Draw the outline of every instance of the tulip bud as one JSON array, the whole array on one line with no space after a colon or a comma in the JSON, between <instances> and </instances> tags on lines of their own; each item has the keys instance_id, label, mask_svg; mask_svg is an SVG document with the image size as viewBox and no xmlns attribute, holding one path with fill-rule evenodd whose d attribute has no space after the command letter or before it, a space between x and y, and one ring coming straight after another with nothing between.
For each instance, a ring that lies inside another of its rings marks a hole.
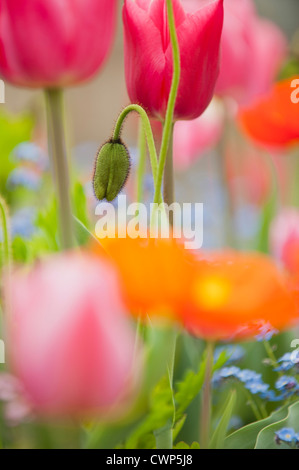
<instances>
[{"instance_id":1,"label":"tulip bud","mask_svg":"<svg viewBox=\"0 0 299 470\"><path fill-rule=\"evenodd\" d=\"M109 202L115 199L124 186L128 177L130 169L130 157L127 149L120 139L116 140L111 139L101 147L97 155L93 183L95 194L98 200L106 199Z\"/></svg>"}]
</instances>

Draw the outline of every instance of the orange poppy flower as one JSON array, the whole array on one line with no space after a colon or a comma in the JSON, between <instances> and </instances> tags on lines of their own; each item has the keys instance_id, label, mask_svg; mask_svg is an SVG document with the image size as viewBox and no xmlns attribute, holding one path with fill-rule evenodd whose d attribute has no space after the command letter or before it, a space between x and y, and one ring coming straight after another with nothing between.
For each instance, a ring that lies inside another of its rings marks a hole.
<instances>
[{"instance_id":1,"label":"orange poppy flower","mask_svg":"<svg viewBox=\"0 0 299 470\"><path fill-rule=\"evenodd\" d=\"M195 259L191 252L185 249L183 244L172 238L168 239L157 238L133 239L128 237L123 239L117 238L109 238L101 239L101 243L116 266L119 272L125 300L130 310L137 315L163 317L179 320L178 312L182 310L185 303L185 299L195 271ZM95 250L101 255L101 247Z\"/></svg>"},{"instance_id":2,"label":"orange poppy flower","mask_svg":"<svg viewBox=\"0 0 299 470\"><path fill-rule=\"evenodd\" d=\"M125 300L132 313L139 316L162 319L169 318L185 327L192 334L206 339L219 340L229 340L247 338L259 334L261 326L270 324L273 328L282 329L292 326L298 318L298 313L290 287L284 274L280 272L271 259L261 254L250 253L244 254L232 251L211 253L208 258L185 249L182 243L172 239L116 239L101 240L119 272Z\"/></svg>"},{"instance_id":3,"label":"orange poppy flower","mask_svg":"<svg viewBox=\"0 0 299 470\"><path fill-rule=\"evenodd\" d=\"M254 140L266 146L275 147L284 147L299 143L299 105L296 98L299 94L294 87L294 83L299 77L293 77L276 83L268 94L262 97L252 106L246 109L241 110L239 114L239 123L246 134Z\"/></svg>"},{"instance_id":4,"label":"orange poppy flower","mask_svg":"<svg viewBox=\"0 0 299 470\"><path fill-rule=\"evenodd\" d=\"M227 340L247 338L258 334L263 326L267 325L280 330L290 327L299 319L298 310L288 280L269 257L256 253L223 252L221 253L214 253L209 261L203 261L198 264L198 271L191 287L190 303L185 312L184 319L186 328L195 335L215 340Z\"/></svg>"}]
</instances>

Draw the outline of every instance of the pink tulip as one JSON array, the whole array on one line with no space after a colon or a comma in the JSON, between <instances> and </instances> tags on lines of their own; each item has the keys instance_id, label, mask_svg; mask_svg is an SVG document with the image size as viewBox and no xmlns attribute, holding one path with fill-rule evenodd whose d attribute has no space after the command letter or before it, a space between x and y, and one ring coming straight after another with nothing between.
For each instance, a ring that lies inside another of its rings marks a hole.
<instances>
[{"instance_id":1,"label":"pink tulip","mask_svg":"<svg viewBox=\"0 0 299 470\"><path fill-rule=\"evenodd\" d=\"M275 257L293 274L299 274L299 211L294 208L284 208L274 220L271 227L270 236L270 241L271 249Z\"/></svg>"},{"instance_id":2,"label":"pink tulip","mask_svg":"<svg viewBox=\"0 0 299 470\"><path fill-rule=\"evenodd\" d=\"M90 412L105 414L128 394L133 384L132 366L133 362L134 336L123 313L124 309L120 299L119 287L115 273L110 264L87 255L70 253L56 257L43 262L28 273L14 273L10 287L10 311L7 329L7 341L13 373L20 381L26 393L28 401L36 411L48 415L84 414Z\"/></svg>"},{"instance_id":3,"label":"pink tulip","mask_svg":"<svg viewBox=\"0 0 299 470\"><path fill-rule=\"evenodd\" d=\"M174 129L174 164L177 170L182 170L187 169L192 163L215 145L216 145L221 136L223 128L223 115L221 107L216 101L212 101L212 102L203 114L203 115L194 120L188 121L181 121L176 123Z\"/></svg>"},{"instance_id":4,"label":"pink tulip","mask_svg":"<svg viewBox=\"0 0 299 470\"><path fill-rule=\"evenodd\" d=\"M141 104L149 113L153 117L164 120L171 84L173 67L172 50L167 20L166 0L125 0L123 11L125 50L125 70L128 93L131 101ZM181 58L181 77L175 109L175 120L182 119L194 119L202 114L212 99L215 83L218 76L219 49L223 20L223 0L201 0L197 2L189 0L185 5L184 1L173 0L173 5Z\"/></svg>"},{"instance_id":5,"label":"pink tulip","mask_svg":"<svg viewBox=\"0 0 299 470\"><path fill-rule=\"evenodd\" d=\"M110 48L114 36L117 0L32 0L28 1L20 0L0 0L0 75L6 80L16 85L27 87L59 87L76 84L88 79L95 74L104 61Z\"/></svg>"},{"instance_id":6,"label":"pink tulip","mask_svg":"<svg viewBox=\"0 0 299 470\"><path fill-rule=\"evenodd\" d=\"M286 55L287 49L286 40L279 28L272 22L261 18L256 14L253 0L224 0L224 22L221 46L222 47L220 73L216 86L216 94L232 97L241 105L246 105L256 98L269 90Z\"/></svg>"}]
</instances>

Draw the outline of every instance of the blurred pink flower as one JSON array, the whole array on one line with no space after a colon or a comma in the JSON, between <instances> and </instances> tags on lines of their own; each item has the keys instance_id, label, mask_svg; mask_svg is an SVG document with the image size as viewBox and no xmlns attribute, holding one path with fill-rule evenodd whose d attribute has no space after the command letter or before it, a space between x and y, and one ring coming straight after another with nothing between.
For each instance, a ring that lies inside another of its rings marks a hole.
<instances>
[{"instance_id":1,"label":"blurred pink flower","mask_svg":"<svg viewBox=\"0 0 299 470\"><path fill-rule=\"evenodd\" d=\"M283 265L293 274L299 274L299 211L294 208L284 208L272 222L270 233L270 243L271 249L275 257L282 262Z\"/></svg>"},{"instance_id":2,"label":"blurred pink flower","mask_svg":"<svg viewBox=\"0 0 299 470\"><path fill-rule=\"evenodd\" d=\"M172 79L173 64L170 37L167 21L167 12L165 0L125 0L123 11L125 51L125 70L128 93L131 101L141 104L153 117L164 120ZM194 119L202 114L211 100L219 70L219 50L223 19L223 0L211 0L189 1L173 0L173 5L181 57L181 73L180 84L175 109L175 120L184 119Z\"/></svg>"},{"instance_id":3,"label":"blurred pink flower","mask_svg":"<svg viewBox=\"0 0 299 470\"><path fill-rule=\"evenodd\" d=\"M0 76L13 84L28 87L54 87L72 85L90 78L100 67L109 52L114 35L116 15L117 0L66 0L62 1L52 0L0 0Z\"/></svg>"},{"instance_id":4,"label":"blurred pink flower","mask_svg":"<svg viewBox=\"0 0 299 470\"><path fill-rule=\"evenodd\" d=\"M6 420L9 425L13 426L17 425L26 420L30 417L31 413L31 409L28 403L25 401L23 391L21 385L17 379L13 376L7 373L3 372L0 375L0 401L4 403L4 416Z\"/></svg>"},{"instance_id":5,"label":"blurred pink flower","mask_svg":"<svg viewBox=\"0 0 299 470\"><path fill-rule=\"evenodd\" d=\"M219 77L216 86L216 93L222 96L228 96L233 98L241 105L247 105L258 96L263 94L269 90L287 53L287 45L285 37L275 24L258 16L255 9L253 0L224 0L224 24L221 44L222 48Z\"/></svg>"},{"instance_id":6,"label":"blurred pink flower","mask_svg":"<svg viewBox=\"0 0 299 470\"><path fill-rule=\"evenodd\" d=\"M222 109L218 102L214 101L213 100L203 115L196 119L191 121L180 121L175 124L174 129L174 164L177 169L182 170L187 168L206 151L207 151L217 144L221 136L223 129L223 114Z\"/></svg>"},{"instance_id":7,"label":"blurred pink flower","mask_svg":"<svg viewBox=\"0 0 299 470\"><path fill-rule=\"evenodd\" d=\"M82 414L93 412L106 416L112 407L127 400L132 388L134 379L132 370L133 362L134 336L128 324L120 298L119 287L115 272L107 261L95 259L90 255L77 253L56 256L38 265L29 273L15 272L9 288L11 310L8 323L8 345L12 370L21 383L29 401L38 412L57 415Z\"/></svg>"},{"instance_id":8,"label":"blurred pink flower","mask_svg":"<svg viewBox=\"0 0 299 470\"><path fill-rule=\"evenodd\" d=\"M260 205L264 203L269 195L271 190L271 175L269 163L268 164L260 151L252 147L240 147L232 145L227 149L227 159L228 175L233 198L241 198L255 205Z\"/></svg>"}]
</instances>

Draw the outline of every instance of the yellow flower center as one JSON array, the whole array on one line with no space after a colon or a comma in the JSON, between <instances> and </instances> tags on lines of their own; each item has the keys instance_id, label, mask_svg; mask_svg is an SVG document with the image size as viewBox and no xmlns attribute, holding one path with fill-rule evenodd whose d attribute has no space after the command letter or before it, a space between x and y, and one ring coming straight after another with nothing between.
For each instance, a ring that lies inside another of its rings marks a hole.
<instances>
[{"instance_id":1,"label":"yellow flower center","mask_svg":"<svg viewBox=\"0 0 299 470\"><path fill-rule=\"evenodd\" d=\"M201 278L196 281L194 287L194 295L195 301L200 308L211 309L216 309L222 307L227 301L230 295L231 289L231 285L227 279L221 277L213 276L209 276L211 277Z\"/></svg>"}]
</instances>

